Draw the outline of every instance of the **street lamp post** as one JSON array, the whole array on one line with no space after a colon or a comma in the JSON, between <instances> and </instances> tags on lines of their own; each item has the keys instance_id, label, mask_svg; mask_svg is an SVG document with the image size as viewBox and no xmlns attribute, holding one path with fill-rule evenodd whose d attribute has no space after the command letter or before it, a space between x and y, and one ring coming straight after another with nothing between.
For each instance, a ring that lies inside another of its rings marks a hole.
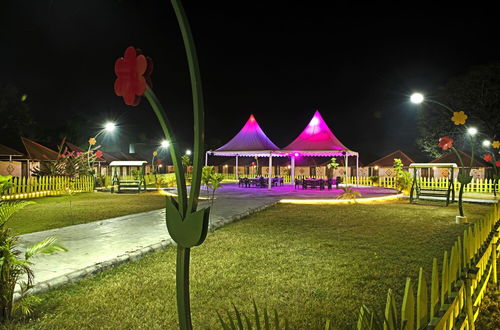
<instances>
[{"instance_id":1,"label":"street lamp post","mask_svg":"<svg viewBox=\"0 0 500 330\"><path fill-rule=\"evenodd\" d=\"M467 169L464 165L461 157L457 150L453 146L453 140L447 136L447 140L452 140L448 144L444 144L442 148L445 150L452 149L455 153L461 165L459 169L458 180L460 183L458 204L460 216L464 221L466 218L463 211L463 192L465 185L469 184L472 180L471 172L474 160L474 136L479 132L475 127L466 128L471 142L471 160L469 170L468 172ZM425 98L423 94L419 93L413 93L410 97L410 101L415 104L422 104L424 101L436 104L445 109L452 114L452 121L457 125L465 125L467 117L463 111L459 112L455 112L452 108L436 100Z\"/></svg>"},{"instance_id":2,"label":"street lamp post","mask_svg":"<svg viewBox=\"0 0 500 330\"><path fill-rule=\"evenodd\" d=\"M110 133L114 132L116 128L116 124L112 122L107 122L104 126L104 128L99 131L94 137L89 139L88 144L89 142L89 146L87 152L87 158L89 171L93 174L92 175L94 179L94 188L95 186L95 174L93 170L91 171L90 156L91 147L97 143L97 139L101 134L106 133Z\"/></svg>"}]
</instances>

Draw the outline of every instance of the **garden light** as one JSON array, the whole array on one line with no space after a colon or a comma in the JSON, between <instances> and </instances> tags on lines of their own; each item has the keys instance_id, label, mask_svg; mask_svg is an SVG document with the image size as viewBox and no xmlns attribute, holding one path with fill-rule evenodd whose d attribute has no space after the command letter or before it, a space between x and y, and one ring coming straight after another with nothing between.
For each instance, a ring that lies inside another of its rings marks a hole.
<instances>
[{"instance_id":1,"label":"garden light","mask_svg":"<svg viewBox=\"0 0 500 330\"><path fill-rule=\"evenodd\" d=\"M476 135L478 132L478 130L476 128L472 127L471 127L467 129L467 133L472 136Z\"/></svg>"},{"instance_id":2,"label":"garden light","mask_svg":"<svg viewBox=\"0 0 500 330\"><path fill-rule=\"evenodd\" d=\"M187 149L185 154L189 156L192 154L191 150Z\"/></svg>"},{"instance_id":3,"label":"garden light","mask_svg":"<svg viewBox=\"0 0 500 330\"><path fill-rule=\"evenodd\" d=\"M490 147L491 145L491 141L489 140L484 140L482 143L483 146L486 147Z\"/></svg>"},{"instance_id":4,"label":"garden light","mask_svg":"<svg viewBox=\"0 0 500 330\"><path fill-rule=\"evenodd\" d=\"M299 156L299 153L294 153L294 156L297 157Z\"/></svg>"},{"instance_id":5,"label":"garden light","mask_svg":"<svg viewBox=\"0 0 500 330\"><path fill-rule=\"evenodd\" d=\"M410 101L415 104L420 104L424 101L424 97L423 94L419 93L413 93L410 98Z\"/></svg>"},{"instance_id":6,"label":"garden light","mask_svg":"<svg viewBox=\"0 0 500 330\"><path fill-rule=\"evenodd\" d=\"M161 147L164 148L168 148L170 144L169 141L165 140L164 139L161 143Z\"/></svg>"},{"instance_id":7,"label":"garden light","mask_svg":"<svg viewBox=\"0 0 500 330\"><path fill-rule=\"evenodd\" d=\"M107 122L105 125L105 128L104 128L106 131L111 133L112 132L116 129L116 125L115 124L111 122Z\"/></svg>"}]
</instances>

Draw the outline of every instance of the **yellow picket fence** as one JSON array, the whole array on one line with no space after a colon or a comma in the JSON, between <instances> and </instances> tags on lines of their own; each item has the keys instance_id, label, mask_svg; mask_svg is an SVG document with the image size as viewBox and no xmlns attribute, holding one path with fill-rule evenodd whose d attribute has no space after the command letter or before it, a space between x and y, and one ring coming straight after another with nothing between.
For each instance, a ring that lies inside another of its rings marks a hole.
<instances>
[{"instance_id":1,"label":"yellow picket fence","mask_svg":"<svg viewBox=\"0 0 500 330\"><path fill-rule=\"evenodd\" d=\"M50 196L55 196L68 193L85 192L93 191L94 187L94 181L92 176L84 176L76 178L72 178L59 176L55 177L49 176L43 176L41 177L13 177L11 181L13 185L4 195L0 196L0 199L5 200L26 199Z\"/></svg>"},{"instance_id":2,"label":"yellow picket fence","mask_svg":"<svg viewBox=\"0 0 500 330\"><path fill-rule=\"evenodd\" d=\"M384 330L404 329L408 330L427 329L474 329L474 323L478 316L480 303L483 298L488 282L498 285L497 272L497 261L500 248L499 243L500 207L496 203L486 217L470 226L464 231L463 236L459 236L449 252L445 250L441 270L438 266L438 261L434 257L429 287L423 268L420 268L417 284L407 277L401 310L397 308L393 294L390 289L387 296L386 308L382 318ZM361 308L357 326L358 330L374 329L375 312Z\"/></svg>"},{"instance_id":3,"label":"yellow picket fence","mask_svg":"<svg viewBox=\"0 0 500 330\"><path fill-rule=\"evenodd\" d=\"M347 184L357 184L371 186L379 186L389 188L396 188L396 177L379 177L378 182L374 182L368 177L359 177L357 181L355 177L347 177ZM493 193L494 185L494 180L490 179L472 179L471 183L470 183L464 187L464 192L485 193ZM421 188L430 189L447 189L449 181L449 178L418 178ZM455 180L454 185L455 191L458 191L460 187L460 183ZM497 192L499 191L500 187L497 186Z\"/></svg>"}]
</instances>

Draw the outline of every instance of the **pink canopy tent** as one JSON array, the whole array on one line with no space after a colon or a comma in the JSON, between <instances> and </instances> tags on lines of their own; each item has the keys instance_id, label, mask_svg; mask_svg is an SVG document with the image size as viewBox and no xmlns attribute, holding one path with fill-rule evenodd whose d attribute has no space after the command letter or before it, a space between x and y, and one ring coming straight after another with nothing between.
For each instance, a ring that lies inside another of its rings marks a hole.
<instances>
[{"instance_id":1,"label":"pink canopy tent","mask_svg":"<svg viewBox=\"0 0 500 330\"><path fill-rule=\"evenodd\" d=\"M291 159L291 172L292 180L294 177L294 169L295 157L304 156L341 156L346 158L344 162L346 177L347 175L348 156L356 156L356 177L358 177L359 154L356 152L349 149L337 139L337 138L332 132L318 111L317 110L309 123L299 136L290 144L281 150L282 153L287 152Z\"/></svg>"},{"instance_id":2,"label":"pink canopy tent","mask_svg":"<svg viewBox=\"0 0 500 330\"><path fill-rule=\"evenodd\" d=\"M356 176L358 176L358 153L347 148L337 139L323 119L317 110L307 126L297 138L293 142L283 149L279 149L266 135L260 127L253 115L251 115L242 129L227 143L214 151L209 151L206 153L205 164L207 165L209 155L220 156L231 156L236 157L236 176L238 179L238 156L245 156L269 157L269 184L268 188L271 189L272 163L272 157L291 157L291 176L293 181L295 177L294 173L295 169L295 158L302 156L341 156L345 157L346 176L347 174L347 157L352 156L356 156Z\"/></svg>"},{"instance_id":3,"label":"pink canopy tent","mask_svg":"<svg viewBox=\"0 0 500 330\"><path fill-rule=\"evenodd\" d=\"M231 156L236 157L236 178L238 178L238 156L263 157L269 157L270 170L272 167L272 156L280 156L278 147L267 137L252 114L247 121L243 128L227 143L214 151L209 151L206 153L205 164L208 164L208 155L221 156ZM269 190L271 186L271 179L269 179ZM273 174L269 169L269 177Z\"/></svg>"}]
</instances>

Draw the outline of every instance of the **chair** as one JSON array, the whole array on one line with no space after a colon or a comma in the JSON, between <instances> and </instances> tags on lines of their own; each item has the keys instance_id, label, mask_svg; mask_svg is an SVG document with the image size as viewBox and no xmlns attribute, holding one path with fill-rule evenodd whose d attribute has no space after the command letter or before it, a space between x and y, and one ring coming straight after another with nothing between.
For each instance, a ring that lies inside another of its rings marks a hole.
<instances>
[{"instance_id":1,"label":"chair","mask_svg":"<svg viewBox=\"0 0 500 330\"><path fill-rule=\"evenodd\" d=\"M328 178L326 183L327 183L328 190L331 190L332 188L332 180L334 179Z\"/></svg>"},{"instance_id":2,"label":"chair","mask_svg":"<svg viewBox=\"0 0 500 330\"><path fill-rule=\"evenodd\" d=\"M335 180L336 188L337 190L339 185L341 182L342 184L342 179L339 175L337 178L336 176L336 182Z\"/></svg>"},{"instance_id":3,"label":"chair","mask_svg":"<svg viewBox=\"0 0 500 330\"><path fill-rule=\"evenodd\" d=\"M299 187L303 185L302 180L300 179L295 179L295 189L296 189L298 185Z\"/></svg>"},{"instance_id":4,"label":"chair","mask_svg":"<svg viewBox=\"0 0 500 330\"><path fill-rule=\"evenodd\" d=\"M263 188L266 187L266 179L265 181L264 177L261 176L259 179L259 187Z\"/></svg>"},{"instance_id":5,"label":"chair","mask_svg":"<svg viewBox=\"0 0 500 330\"><path fill-rule=\"evenodd\" d=\"M247 178L240 177L238 181L238 186L241 187L242 185L246 186L246 184L245 179Z\"/></svg>"},{"instance_id":6,"label":"chair","mask_svg":"<svg viewBox=\"0 0 500 330\"><path fill-rule=\"evenodd\" d=\"M319 184L320 190L324 190L325 185L325 181L322 179L320 179Z\"/></svg>"}]
</instances>

